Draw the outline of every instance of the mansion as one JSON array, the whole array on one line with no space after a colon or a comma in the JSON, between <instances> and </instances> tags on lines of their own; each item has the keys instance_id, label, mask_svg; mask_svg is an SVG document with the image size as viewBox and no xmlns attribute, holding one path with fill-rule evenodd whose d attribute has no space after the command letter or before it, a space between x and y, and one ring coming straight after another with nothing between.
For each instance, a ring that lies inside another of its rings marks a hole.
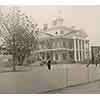
<instances>
[{"instance_id":1,"label":"mansion","mask_svg":"<svg viewBox=\"0 0 100 100\"><path fill-rule=\"evenodd\" d=\"M73 26L71 27L67 27L64 25L63 24L64 19L60 16L56 17L52 22L52 26L50 27L46 24L44 24L43 29L39 31L38 36L38 49L34 51L35 59L37 60L41 59L40 58L45 60L49 58L53 61L61 62L72 63L79 62L83 62L87 60L87 58L88 60L90 55L89 48L89 44L88 35L81 29L77 29L77 28Z\"/></svg>"}]
</instances>

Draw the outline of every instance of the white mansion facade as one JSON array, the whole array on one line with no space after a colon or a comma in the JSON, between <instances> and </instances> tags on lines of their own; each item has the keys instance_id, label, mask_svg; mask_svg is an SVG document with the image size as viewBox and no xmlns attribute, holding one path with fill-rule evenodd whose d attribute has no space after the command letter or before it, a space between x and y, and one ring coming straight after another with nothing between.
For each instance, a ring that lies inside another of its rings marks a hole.
<instances>
[{"instance_id":1,"label":"white mansion facade","mask_svg":"<svg viewBox=\"0 0 100 100\"><path fill-rule=\"evenodd\" d=\"M88 35L83 30L79 29L78 29L75 27L71 27L69 28L63 25L63 23L64 19L61 17L59 16L53 20L53 22L52 27L48 27L47 23L46 25L45 23L43 29L39 31L38 36L38 40L39 46L38 44L38 49L34 51L36 61L37 60L39 60L41 58L45 60L48 58L49 58L53 61L63 62L61 61L63 61L67 63L78 62L83 62L88 59L89 55L90 55L89 48L89 44Z\"/></svg>"}]
</instances>

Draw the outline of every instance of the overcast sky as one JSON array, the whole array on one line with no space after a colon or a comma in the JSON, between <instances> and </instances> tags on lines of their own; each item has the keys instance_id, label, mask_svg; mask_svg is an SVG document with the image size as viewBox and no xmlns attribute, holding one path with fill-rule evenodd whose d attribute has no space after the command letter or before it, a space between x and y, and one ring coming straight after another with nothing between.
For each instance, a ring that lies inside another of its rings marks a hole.
<instances>
[{"instance_id":1,"label":"overcast sky","mask_svg":"<svg viewBox=\"0 0 100 100\"><path fill-rule=\"evenodd\" d=\"M90 41L97 45L99 44L100 46L100 7L98 6L23 6L19 7L21 8L23 12L25 12L28 16L32 16L36 21L37 23L41 24L45 23L49 23L49 25L52 21L52 20L54 17L59 15L58 11L62 11L61 16L63 16L64 20L64 25L70 27L73 25L77 27L82 29L87 32L88 36Z\"/></svg>"}]
</instances>

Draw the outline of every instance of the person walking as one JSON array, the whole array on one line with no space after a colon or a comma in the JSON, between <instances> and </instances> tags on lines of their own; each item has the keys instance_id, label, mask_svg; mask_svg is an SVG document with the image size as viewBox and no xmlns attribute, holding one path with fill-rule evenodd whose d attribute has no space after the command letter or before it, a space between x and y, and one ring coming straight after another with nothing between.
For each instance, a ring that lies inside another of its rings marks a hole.
<instances>
[{"instance_id":1,"label":"person walking","mask_svg":"<svg viewBox=\"0 0 100 100\"><path fill-rule=\"evenodd\" d=\"M97 68L98 62L98 58L97 56L95 62Z\"/></svg>"},{"instance_id":2,"label":"person walking","mask_svg":"<svg viewBox=\"0 0 100 100\"><path fill-rule=\"evenodd\" d=\"M98 62L100 68L100 54L98 54Z\"/></svg>"},{"instance_id":3,"label":"person walking","mask_svg":"<svg viewBox=\"0 0 100 100\"><path fill-rule=\"evenodd\" d=\"M49 70L51 70L51 62L50 57L47 61L47 65Z\"/></svg>"},{"instance_id":4,"label":"person walking","mask_svg":"<svg viewBox=\"0 0 100 100\"><path fill-rule=\"evenodd\" d=\"M87 61L87 65L86 65L88 68L91 63L91 60L89 58Z\"/></svg>"}]
</instances>

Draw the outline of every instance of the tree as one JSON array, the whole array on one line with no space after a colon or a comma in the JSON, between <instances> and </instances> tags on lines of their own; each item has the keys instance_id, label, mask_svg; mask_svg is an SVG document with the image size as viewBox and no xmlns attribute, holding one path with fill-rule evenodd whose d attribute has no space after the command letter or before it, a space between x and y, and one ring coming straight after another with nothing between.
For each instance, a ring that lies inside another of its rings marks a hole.
<instances>
[{"instance_id":1,"label":"tree","mask_svg":"<svg viewBox=\"0 0 100 100\"><path fill-rule=\"evenodd\" d=\"M35 32L35 27L36 29L35 25L32 20L31 17L26 16L23 12L22 14L21 12L18 8L14 7L13 9L12 7L6 15L2 14L1 13L0 20L1 18L0 23L0 32L1 36L6 44L6 46L10 54L12 54L13 62L13 71L17 70L16 69L16 64L18 64L18 62L21 66L22 65L24 60L25 60L26 57L29 57L32 50L36 49L37 45L36 46L37 40L37 34Z\"/></svg>"}]
</instances>

